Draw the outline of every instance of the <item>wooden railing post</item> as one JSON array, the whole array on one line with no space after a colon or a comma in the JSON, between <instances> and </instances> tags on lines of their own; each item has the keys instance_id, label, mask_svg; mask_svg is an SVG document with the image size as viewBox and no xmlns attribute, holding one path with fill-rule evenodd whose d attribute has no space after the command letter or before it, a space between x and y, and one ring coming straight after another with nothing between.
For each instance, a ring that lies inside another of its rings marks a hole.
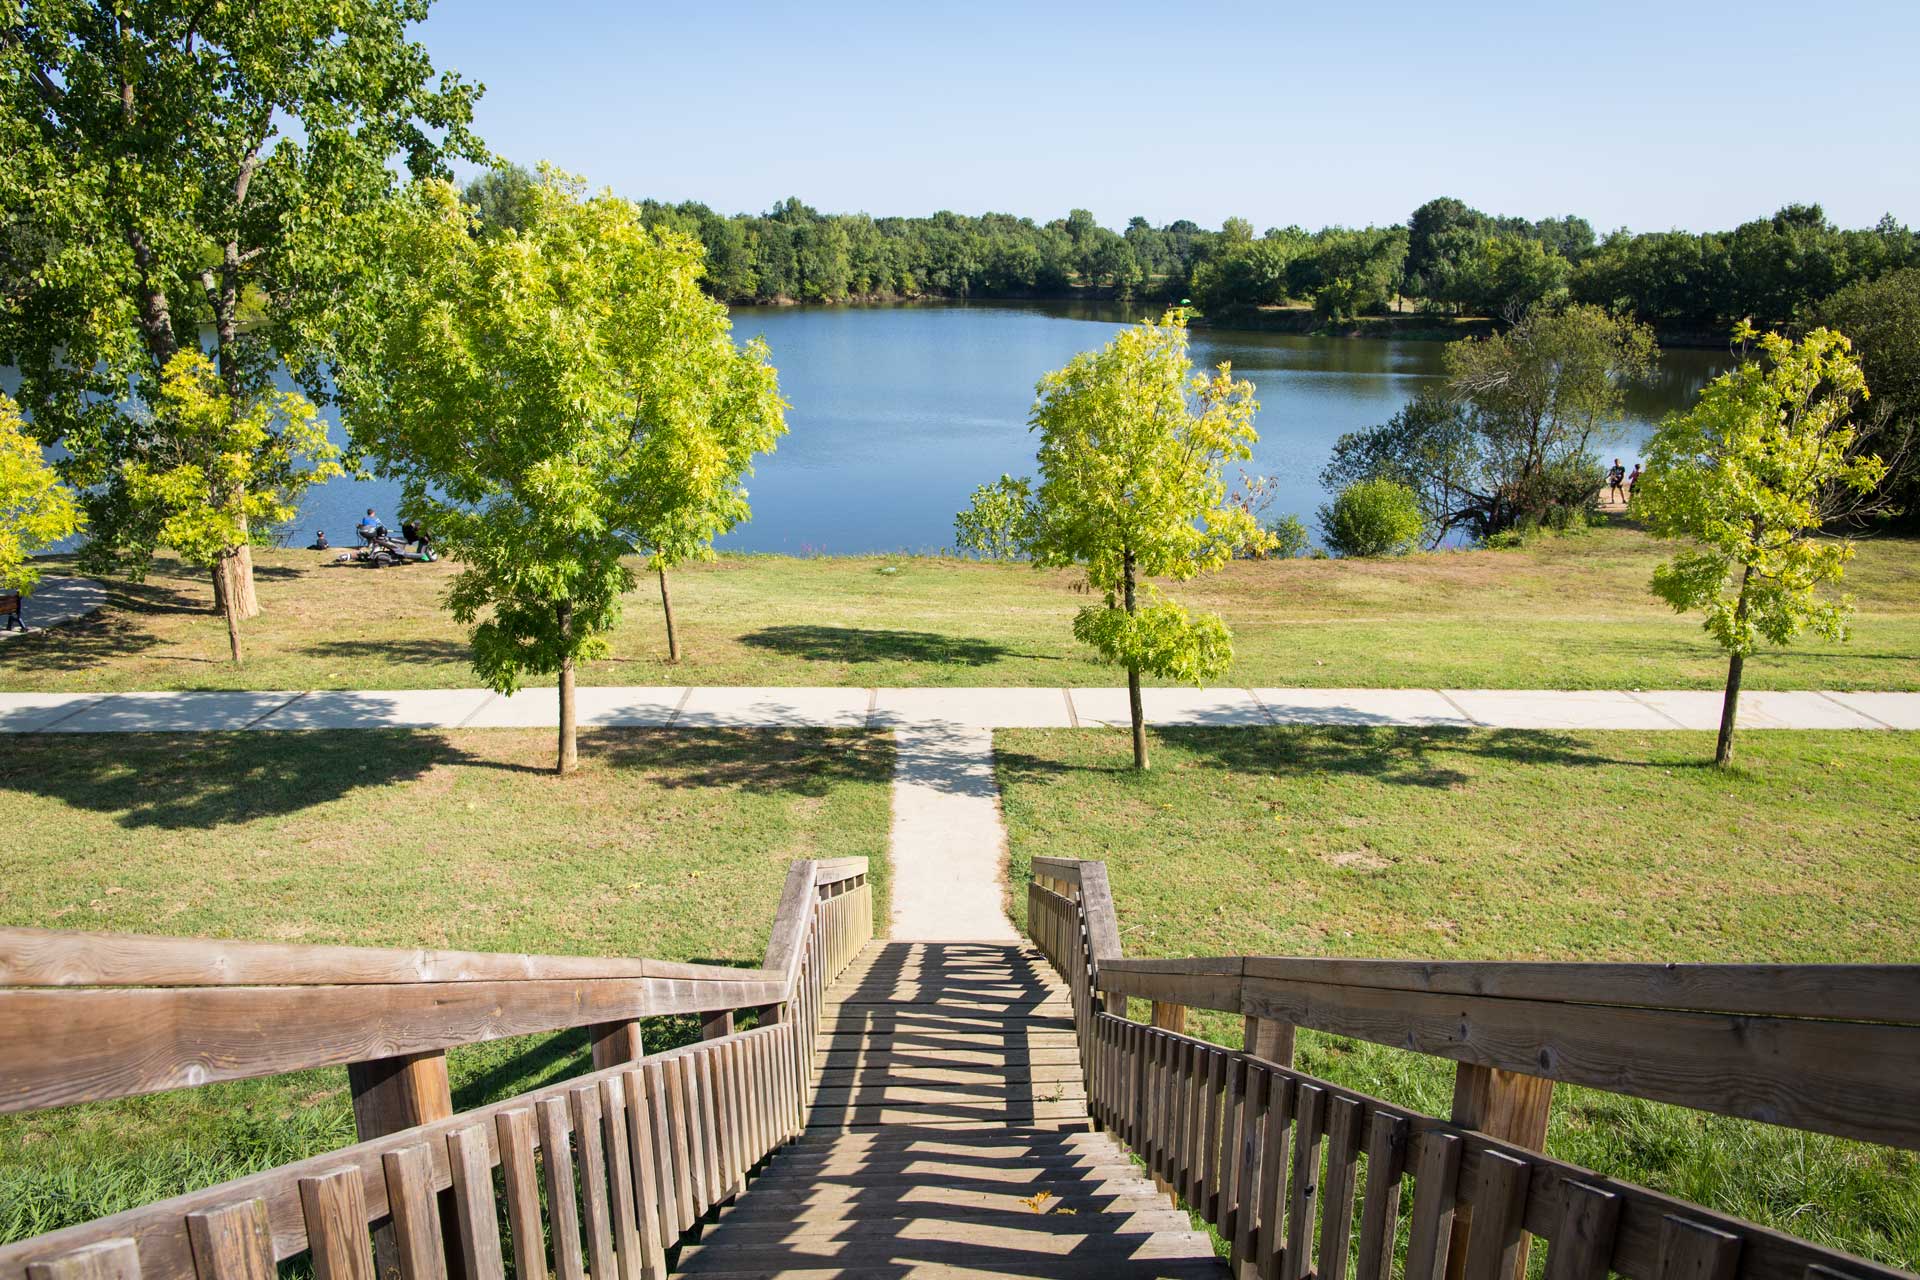
<instances>
[{"instance_id":1,"label":"wooden railing post","mask_svg":"<svg viewBox=\"0 0 1920 1280\"><path fill-rule=\"evenodd\" d=\"M364 1141L451 1117L453 1109L444 1051L435 1051L348 1064L348 1072L357 1136ZM401 1274L401 1252L393 1225L389 1221L373 1231L374 1253L378 1280L396 1280ZM457 1238L449 1234L446 1249L449 1280L463 1280ZM457 1219L451 1189L441 1193L442 1231L451 1232Z\"/></svg>"},{"instance_id":2,"label":"wooden railing post","mask_svg":"<svg viewBox=\"0 0 1920 1280\"><path fill-rule=\"evenodd\" d=\"M1552 1080L1464 1062L1457 1066L1451 1122L1533 1151L1543 1151L1549 1122L1553 1084ZM1449 1245L1447 1280L1462 1280L1465 1274L1473 1207L1463 1203L1457 1209ZM1497 1280L1523 1280L1526 1274L1528 1238L1521 1236L1511 1270Z\"/></svg>"},{"instance_id":3,"label":"wooden railing post","mask_svg":"<svg viewBox=\"0 0 1920 1280\"><path fill-rule=\"evenodd\" d=\"M588 1030L592 1067L596 1071L627 1062L639 1061L644 1055L641 1019L631 1019L611 1022L590 1024Z\"/></svg>"},{"instance_id":4,"label":"wooden railing post","mask_svg":"<svg viewBox=\"0 0 1920 1280\"><path fill-rule=\"evenodd\" d=\"M1250 1055L1289 1068L1293 1066L1295 1050L1295 1027L1289 1023L1248 1015L1244 1021L1244 1051Z\"/></svg>"},{"instance_id":5,"label":"wooden railing post","mask_svg":"<svg viewBox=\"0 0 1920 1280\"><path fill-rule=\"evenodd\" d=\"M718 1039L732 1034L734 1029L732 1010L721 1010L701 1014L701 1039L706 1040Z\"/></svg>"},{"instance_id":6,"label":"wooden railing post","mask_svg":"<svg viewBox=\"0 0 1920 1280\"><path fill-rule=\"evenodd\" d=\"M1152 1002L1152 1026L1183 1036L1186 1031L1188 1011L1186 1005L1156 1000ZM1166 1194L1175 1208L1181 1207L1179 1191L1172 1181L1155 1172L1153 1179L1157 1189ZM1170 1096L1169 1106L1179 1109L1176 1105L1179 1096L1177 1091ZM1166 1121L1170 1135L1176 1122L1169 1117Z\"/></svg>"}]
</instances>

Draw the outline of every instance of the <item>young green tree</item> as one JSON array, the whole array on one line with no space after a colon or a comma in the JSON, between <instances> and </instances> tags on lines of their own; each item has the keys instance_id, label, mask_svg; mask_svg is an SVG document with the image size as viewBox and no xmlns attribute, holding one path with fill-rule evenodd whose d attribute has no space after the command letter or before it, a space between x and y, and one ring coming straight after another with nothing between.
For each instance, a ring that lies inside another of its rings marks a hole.
<instances>
[{"instance_id":1,"label":"young green tree","mask_svg":"<svg viewBox=\"0 0 1920 1280\"><path fill-rule=\"evenodd\" d=\"M85 521L72 494L61 484L55 470L44 461L40 444L26 432L17 404L0 393L0 588L30 594L41 574L31 555L81 530Z\"/></svg>"},{"instance_id":2,"label":"young green tree","mask_svg":"<svg viewBox=\"0 0 1920 1280\"><path fill-rule=\"evenodd\" d=\"M284 358L316 398L326 384L312 352L321 333L316 317L365 271L357 227L397 187L396 160L415 175L442 172L449 158L478 159L484 154L468 129L476 90L453 77L436 77L424 50L406 31L427 14L428 0L253 0L239 4L186 3L181 0L18 0L0 7L0 219L7 284L0 291L0 362L20 367L19 399L43 443L64 445L63 474L80 490L91 528L85 563L142 576L164 514L142 504L130 489L128 464L205 448L166 434L191 419L159 412L163 378L178 351L210 348L236 421L270 397L276 358ZM261 532L243 526L238 553L215 559L216 607L244 618L257 613L248 543ZM237 494L229 509L245 511L249 496Z\"/></svg>"},{"instance_id":3,"label":"young green tree","mask_svg":"<svg viewBox=\"0 0 1920 1280\"><path fill-rule=\"evenodd\" d=\"M124 463L122 479L130 500L151 515L156 540L175 549L187 562L218 571L246 547L250 530L279 524L295 516L299 496L312 485L344 473L316 409L302 394L274 391L237 409L215 364L196 348L178 350L164 370L156 415L170 447ZM239 600L233 591L220 595L234 663L242 661Z\"/></svg>"},{"instance_id":4,"label":"young green tree","mask_svg":"<svg viewBox=\"0 0 1920 1280\"><path fill-rule=\"evenodd\" d=\"M418 182L397 210L380 255L389 267L339 324L350 353L340 390L357 442L381 474L404 483L403 511L430 526L437 543L464 566L447 594L448 608L471 632L475 669L493 689L512 693L527 674L558 674L560 722L557 772L570 773L576 762L574 691L576 664L600 655L634 575L623 559L638 545L673 559L747 513L738 478L751 454L769 449L784 430L783 408L763 342L735 348L724 306L702 294L700 245L680 232L647 229L636 206L605 193L588 198L581 182L546 169L524 205L525 225L477 237L450 184Z\"/></svg>"},{"instance_id":5,"label":"young green tree","mask_svg":"<svg viewBox=\"0 0 1920 1280\"><path fill-rule=\"evenodd\" d=\"M1083 353L1042 379L1029 422L1040 435L1038 483L1006 477L977 491L971 507L955 521L960 545L984 554L1027 556L1037 568L1079 566L1102 601L1078 611L1073 635L1127 673L1135 766L1148 768L1140 683L1141 673L1199 683L1224 673L1232 660L1231 633L1218 615L1195 615L1160 594L1149 578L1182 580L1223 567L1238 551L1272 544L1247 508L1230 503L1222 467L1251 457L1256 407L1252 383L1234 380L1224 363L1212 376L1193 374L1183 311L1124 330L1100 351Z\"/></svg>"},{"instance_id":6,"label":"young green tree","mask_svg":"<svg viewBox=\"0 0 1920 1280\"><path fill-rule=\"evenodd\" d=\"M1840 580L1854 549L1849 541L1818 536L1840 495L1869 493L1885 473L1880 459L1856 451L1853 408L1869 391L1846 337L1822 328L1797 341L1772 334L1758 335L1758 356L1709 384L1692 410L1668 417L1647 447L1645 470L1635 489L1635 513L1656 536L1692 539L1700 549L1677 556L1655 570L1651 590L1678 611L1705 610L1705 628L1730 656L1714 762L1729 765L1744 661L1763 641L1784 646L1804 629L1844 640L1850 601L1821 598L1817 588ZM1754 339L1752 327L1740 326L1736 341Z\"/></svg>"}]
</instances>

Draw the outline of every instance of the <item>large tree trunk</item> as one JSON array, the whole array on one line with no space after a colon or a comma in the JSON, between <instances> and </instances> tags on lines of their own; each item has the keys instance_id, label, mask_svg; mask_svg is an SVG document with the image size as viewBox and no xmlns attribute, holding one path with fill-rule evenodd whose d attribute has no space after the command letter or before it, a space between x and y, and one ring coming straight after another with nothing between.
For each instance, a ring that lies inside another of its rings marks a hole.
<instances>
[{"instance_id":1,"label":"large tree trunk","mask_svg":"<svg viewBox=\"0 0 1920 1280\"><path fill-rule=\"evenodd\" d=\"M562 659L558 682L559 716L557 774L563 776L571 774L577 768L577 746L574 660L570 654ZM572 614L571 603L562 601L556 605L559 628L564 642L570 639Z\"/></svg>"},{"instance_id":2,"label":"large tree trunk","mask_svg":"<svg viewBox=\"0 0 1920 1280\"><path fill-rule=\"evenodd\" d=\"M229 600L233 605L232 615L240 621L257 617L261 611L255 590L250 545L242 544L235 553L217 561L211 570L216 610L224 615L229 612Z\"/></svg>"},{"instance_id":3,"label":"large tree trunk","mask_svg":"<svg viewBox=\"0 0 1920 1280\"><path fill-rule=\"evenodd\" d=\"M1137 665L1129 665L1128 673L1129 703L1134 761L1135 768L1145 772L1149 767L1139 670ZM1136 612L1136 590L1133 555L1129 552L1124 557L1123 572L1124 607L1130 617Z\"/></svg>"},{"instance_id":4,"label":"large tree trunk","mask_svg":"<svg viewBox=\"0 0 1920 1280\"><path fill-rule=\"evenodd\" d=\"M1732 748L1743 669L1743 656L1736 651L1730 657L1715 755L1715 764L1722 767L1729 766L1732 758Z\"/></svg>"},{"instance_id":5,"label":"large tree trunk","mask_svg":"<svg viewBox=\"0 0 1920 1280\"><path fill-rule=\"evenodd\" d=\"M221 591L217 589L228 633L231 660L236 665L240 664L243 658L239 624L240 618L237 606L238 594L232 590ZM237 556L230 554L219 558L214 569L216 584L231 579L231 567Z\"/></svg>"},{"instance_id":6,"label":"large tree trunk","mask_svg":"<svg viewBox=\"0 0 1920 1280\"><path fill-rule=\"evenodd\" d=\"M680 653L672 601L666 568L662 565L658 570L660 592L664 615L670 662L677 663L680 659Z\"/></svg>"}]
</instances>

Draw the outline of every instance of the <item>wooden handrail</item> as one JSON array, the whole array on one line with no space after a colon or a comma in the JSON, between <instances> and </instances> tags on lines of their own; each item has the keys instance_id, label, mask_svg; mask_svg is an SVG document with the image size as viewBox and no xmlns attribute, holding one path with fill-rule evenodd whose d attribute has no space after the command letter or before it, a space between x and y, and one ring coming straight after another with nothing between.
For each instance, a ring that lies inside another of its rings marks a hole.
<instances>
[{"instance_id":1,"label":"wooden handrail","mask_svg":"<svg viewBox=\"0 0 1920 1280\"><path fill-rule=\"evenodd\" d=\"M327 1066L395 1060L509 1036L587 1026L618 1026L651 1016L782 1006L793 996L808 923L820 888L864 882L865 858L793 863L764 969L744 969L653 960L315 946L20 929L0 929L0 1042L10 1047L0 1066L0 1113L66 1105Z\"/></svg>"},{"instance_id":2,"label":"wooden handrail","mask_svg":"<svg viewBox=\"0 0 1920 1280\"><path fill-rule=\"evenodd\" d=\"M1361 1212L1357 1280L1384 1280L1392 1261L1403 1174L1417 1174L1407 1280L1515 1280L1524 1274L1528 1234L1552 1240L1548 1280L1588 1280L1609 1270L1636 1280L1672 1280L1682 1274L1744 1280L1813 1280L1906 1274L1611 1179L1541 1154L1553 1080L1891 1145L1920 1146L1920 966L1663 965L1384 961L1274 957L1094 959L1093 920L1113 913L1100 864L1037 858L1029 898L1029 934L1069 982L1094 1117L1133 1145L1161 1186L1216 1225L1244 1269L1266 1275L1344 1274L1356 1207ZM1292 1027L1308 1026L1459 1062L1451 1121L1421 1115L1291 1069ZM1241 1013L1247 1020L1246 1052L1235 1054L1180 1033L1187 1007ZM1129 997L1154 1001L1153 1027L1125 1020ZM1364 1154L1368 1203L1355 1206L1355 1173ZM1319 1258L1312 1261L1315 1215L1321 1215Z\"/></svg>"},{"instance_id":3,"label":"wooden handrail","mask_svg":"<svg viewBox=\"0 0 1920 1280\"><path fill-rule=\"evenodd\" d=\"M793 864L764 970L645 961L312 948L327 982L260 983L299 959L302 949L214 943L216 956L196 968L186 940L136 939L93 961L75 957L72 937L14 930L0 947L9 964L0 995L0 1095L11 1108L101 1097L349 1060L362 1142L345 1149L0 1248L0 1280L255 1280L309 1248L317 1276L370 1280L369 1228L379 1272L411 1280L480 1280L500 1273L508 1236L519 1276L545 1275L550 1242L556 1275L665 1280L665 1253L714 1206L735 1195L760 1159L801 1131L813 1091L812 1052L828 986L871 937L873 915L864 858ZM457 1116L448 1115L443 1057L417 1047L584 1023L594 1026L595 1071ZM649 1012L701 1012L706 1039L634 1061L598 1062L604 1044L631 1058L639 1053L636 1017ZM494 1200L494 1167L504 1174L508 1231L501 1233ZM732 1010L758 1009L761 1026L731 1032ZM58 1084L51 1068L63 1061L71 1082ZM91 985L107 978L157 985Z\"/></svg>"}]
</instances>

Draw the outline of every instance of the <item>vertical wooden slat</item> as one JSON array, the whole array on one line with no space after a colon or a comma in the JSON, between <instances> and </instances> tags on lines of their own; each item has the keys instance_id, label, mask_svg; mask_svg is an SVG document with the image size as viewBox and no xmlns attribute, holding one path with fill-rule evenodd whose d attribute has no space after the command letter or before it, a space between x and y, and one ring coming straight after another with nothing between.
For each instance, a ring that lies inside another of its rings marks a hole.
<instances>
[{"instance_id":1,"label":"vertical wooden slat","mask_svg":"<svg viewBox=\"0 0 1920 1280\"><path fill-rule=\"evenodd\" d=\"M611 1280L616 1271L610 1201L603 1136L603 1120L598 1092L593 1084L581 1084L568 1090L569 1117L573 1133L582 1219L587 1246L588 1272L596 1280Z\"/></svg>"},{"instance_id":2,"label":"vertical wooden slat","mask_svg":"<svg viewBox=\"0 0 1920 1280\"><path fill-rule=\"evenodd\" d=\"M688 1059L684 1055L664 1063L668 1092L672 1151L678 1199L678 1231L683 1234L689 1231L704 1211L705 1176L697 1123L697 1090L693 1089Z\"/></svg>"},{"instance_id":3,"label":"vertical wooden slat","mask_svg":"<svg viewBox=\"0 0 1920 1280\"><path fill-rule=\"evenodd\" d=\"M1201 1203L1197 1207L1207 1221L1219 1227L1224 1211L1221 1195L1222 1171L1222 1149L1225 1126L1223 1111L1226 1105L1226 1079L1229 1056L1225 1051L1209 1047L1205 1053L1206 1076L1204 1083L1206 1093L1202 1135L1203 1166L1201 1176Z\"/></svg>"},{"instance_id":4,"label":"vertical wooden slat","mask_svg":"<svg viewBox=\"0 0 1920 1280\"><path fill-rule=\"evenodd\" d=\"M634 1139L624 1095L624 1081L619 1078L605 1078L596 1083L602 1124L602 1143L606 1161L611 1227L620 1280L645 1280L646 1260L637 1219L637 1198L631 1149Z\"/></svg>"},{"instance_id":5,"label":"vertical wooden slat","mask_svg":"<svg viewBox=\"0 0 1920 1280\"><path fill-rule=\"evenodd\" d=\"M86 1245L58 1257L29 1263L27 1269L29 1280L139 1280L141 1272L137 1246L132 1239L117 1238Z\"/></svg>"},{"instance_id":6,"label":"vertical wooden slat","mask_svg":"<svg viewBox=\"0 0 1920 1280\"><path fill-rule=\"evenodd\" d=\"M1325 1173L1321 1190L1322 1206L1318 1265L1316 1271L1321 1280L1345 1280L1349 1253L1363 1112L1362 1103L1349 1097L1337 1096L1328 1099L1327 1108Z\"/></svg>"},{"instance_id":7,"label":"vertical wooden slat","mask_svg":"<svg viewBox=\"0 0 1920 1280\"><path fill-rule=\"evenodd\" d=\"M1447 1267L1448 1245L1457 1204L1457 1182L1462 1150L1460 1137L1431 1131L1421 1136L1415 1170L1416 1186L1405 1280L1441 1280Z\"/></svg>"},{"instance_id":8,"label":"vertical wooden slat","mask_svg":"<svg viewBox=\"0 0 1920 1280\"><path fill-rule=\"evenodd\" d=\"M572 1156L572 1144L566 1100L559 1097L546 1097L536 1104L542 1150L553 1261L557 1280L583 1280L584 1268L581 1247L580 1218Z\"/></svg>"},{"instance_id":9,"label":"vertical wooden slat","mask_svg":"<svg viewBox=\"0 0 1920 1280\"><path fill-rule=\"evenodd\" d=\"M1660 1268L1657 1280L1733 1280L1742 1244L1739 1237L1713 1227L1675 1215L1666 1215L1662 1221L1660 1244Z\"/></svg>"},{"instance_id":10,"label":"vertical wooden slat","mask_svg":"<svg viewBox=\"0 0 1920 1280\"><path fill-rule=\"evenodd\" d=\"M315 1280L375 1280L361 1170L350 1166L312 1177L301 1178L298 1184ZM539 1272L521 1272L539 1280Z\"/></svg>"},{"instance_id":11,"label":"vertical wooden slat","mask_svg":"<svg viewBox=\"0 0 1920 1280\"><path fill-rule=\"evenodd\" d=\"M697 1120L701 1133L703 1157L705 1161L707 1199L703 1211L719 1203L726 1195L727 1181L724 1174L719 1126L720 1109L716 1089L713 1055L711 1050L698 1050L688 1058L696 1076L699 1105Z\"/></svg>"},{"instance_id":12,"label":"vertical wooden slat","mask_svg":"<svg viewBox=\"0 0 1920 1280\"><path fill-rule=\"evenodd\" d=\"M398 1253L398 1264L402 1280L444 1280L447 1274L443 1252L443 1236L435 1183L433 1153L424 1143L384 1153L382 1161L387 1187L387 1197Z\"/></svg>"},{"instance_id":13,"label":"vertical wooden slat","mask_svg":"<svg viewBox=\"0 0 1920 1280\"><path fill-rule=\"evenodd\" d=\"M197 1280L275 1280L277 1273L266 1201L257 1198L186 1215L186 1223Z\"/></svg>"},{"instance_id":14,"label":"vertical wooden slat","mask_svg":"<svg viewBox=\"0 0 1920 1280\"><path fill-rule=\"evenodd\" d=\"M732 1111L733 1156L734 1162L733 1188L736 1194L744 1189L746 1176L755 1162L752 1146L752 1126L749 1088L751 1080L750 1051L747 1042L736 1040L727 1046L726 1053L730 1064Z\"/></svg>"},{"instance_id":15,"label":"vertical wooden slat","mask_svg":"<svg viewBox=\"0 0 1920 1280\"><path fill-rule=\"evenodd\" d=\"M1279 1280L1285 1261L1286 1248L1288 1163L1295 1105L1295 1084L1290 1078L1275 1071L1269 1073L1268 1102L1263 1134L1257 1212L1257 1236L1254 1255L1261 1280Z\"/></svg>"},{"instance_id":16,"label":"vertical wooden slat","mask_svg":"<svg viewBox=\"0 0 1920 1280\"><path fill-rule=\"evenodd\" d=\"M514 1108L498 1113L496 1127L512 1241L516 1280L544 1280L548 1276L535 1155L535 1116L531 1108Z\"/></svg>"},{"instance_id":17,"label":"vertical wooden slat","mask_svg":"<svg viewBox=\"0 0 1920 1280\"><path fill-rule=\"evenodd\" d=\"M1260 1259L1257 1253L1262 1157L1265 1146L1270 1080L1270 1074L1266 1068L1242 1058L1239 1063L1244 1076L1239 1148L1236 1155L1235 1192L1232 1231L1228 1238L1233 1273L1240 1280L1245 1280L1259 1273Z\"/></svg>"},{"instance_id":18,"label":"vertical wooden slat","mask_svg":"<svg viewBox=\"0 0 1920 1280\"><path fill-rule=\"evenodd\" d=\"M1371 1117L1367 1146L1366 1183L1356 1264L1356 1280L1390 1280L1403 1192L1408 1138L1411 1124L1404 1118L1377 1112Z\"/></svg>"},{"instance_id":19,"label":"vertical wooden slat","mask_svg":"<svg viewBox=\"0 0 1920 1280\"><path fill-rule=\"evenodd\" d=\"M1556 1227L1550 1238L1546 1266L1546 1280L1607 1280L1621 1205L1618 1194L1588 1184L1568 1180L1562 1183L1562 1204Z\"/></svg>"},{"instance_id":20,"label":"vertical wooden slat","mask_svg":"<svg viewBox=\"0 0 1920 1280\"><path fill-rule=\"evenodd\" d=\"M1466 1280L1504 1280L1512 1274L1525 1237L1522 1223L1530 1169L1525 1162L1498 1151L1486 1150L1480 1153L1474 1186L1475 1215L1469 1234L1465 1272Z\"/></svg>"},{"instance_id":21,"label":"vertical wooden slat","mask_svg":"<svg viewBox=\"0 0 1920 1280\"><path fill-rule=\"evenodd\" d=\"M500 1243L491 1154L485 1125L477 1123L454 1130L446 1136L452 1187L451 1203L463 1274L471 1280L504 1280L504 1261Z\"/></svg>"},{"instance_id":22,"label":"vertical wooden slat","mask_svg":"<svg viewBox=\"0 0 1920 1280\"><path fill-rule=\"evenodd\" d=\"M1190 1205L1195 1203L1197 1195L1197 1176L1200 1164L1196 1132L1201 1095L1198 1086L1200 1046L1183 1036L1175 1040L1174 1110L1173 1114L1176 1176L1174 1182L1183 1200Z\"/></svg>"},{"instance_id":23,"label":"vertical wooden slat","mask_svg":"<svg viewBox=\"0 0 1920 1280\"><path fill-rule=\"evenodd\" d=\"M1193 1209L1204 1213L1206 1194L1206 1155L1207 1091L1211 1078L1211 1050L1205 1043L1189 1042L1185 1080L1186 1102L1185 1172L1187 1202Z\"/></svg>"},{"instance_id":24,"label":"vertical wooden slat","mask_svg":"<svg viewBox=\"0 0 1920 1280\"><path fill-rule=\"evenodd\" d=\"M667 1068L659 1062L650 1062L643 1071L651 1121L657 1200L662 1248L671 1248L689 1224L683 1212L687 1196L683 1188L684 1172L681 1153L675 1146L676 1136L672 1120L671 1084Z\"/></svg>"},{"instance_id":25,"label":"vertical wooden slat","mask_svg":"<svg viewBox=\"0 0 1920 1280\"><path fill-rule=\"evenodd\" d=\"M636 1201L636 1223L642 1255L644 1280L661 1280L665 1273L664 1259L667 1199L654 1147L657 1132L654 1099L648 1095L645 1072L632 1070L623 1073L621 1080L626 1100L627 1120L630 1138L631 1179Z\"/></svg>"},{"instance_id":26,"label":"vertical wooden slat","mask_svg":"<svg viewBox=\"0 0 1920 1280\"><path fill-rule=\"evenodd\" d=\"M1313 1221L1319 1187L1326 1107L1326 1091L1319 1086L1300 1083L1295 1092L1295 1133L1290 1192L1288 1198L1286 1264L1282 1272L1283 1280L1301 1280L1313 1271Z\"/></svg>"}]
</instances>

